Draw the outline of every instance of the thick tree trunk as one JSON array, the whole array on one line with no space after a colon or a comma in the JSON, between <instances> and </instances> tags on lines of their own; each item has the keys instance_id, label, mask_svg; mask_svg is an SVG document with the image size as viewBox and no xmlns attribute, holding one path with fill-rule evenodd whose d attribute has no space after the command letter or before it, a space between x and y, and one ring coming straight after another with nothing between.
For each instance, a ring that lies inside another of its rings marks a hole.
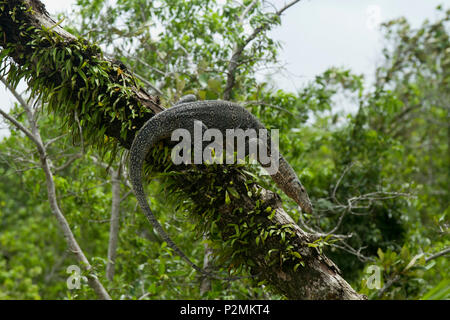
<instances>
[{"instance_id":1,"label":"thick tree trunk","mask_svg":"<svg viewBox=\"0 0 450 320\"><path fill-rule=\"evenodd\" d=\"M267 264L267 253L277 245L271 241L267 241L263 244L253 242L245 245L249 246L249 252L253 252L252 261L257 265L252 267L252 271L257 274L260 279L265 279L271 286L291 299L364 299L365 297L356 293L341 276L337 267L315 247L307 245L315 240L314 236L306 233L300 229L283 209L279 196L263 189L260 199L269 204L275 213L267 223L277 226L291 225L293 231L290 240L295 249L301 256L304 265L298 268ZM37 70L39 66L33 66L32 58L34 47L30 43L30 36L24 31L28 27L33 26L39 28L44 27L51 30L60 37L69 43L80 40L58 26L49 16L41 2L37 0L8 0L0 4L0 44L4 47L14 47L14 51L8 53L17 65L26 65ZM148 112L131 119L132 124L125 138L120 135L121 124L106 118L102 123L106 128L106 135L117 138L123 148L129 149L136 132L153 114L163 110L159 104L159 99L150 95L138 88L132 88L133 95L128 98L131 102L137 102L148 108ZM251 211L256 207L255 200L244 195L238 198L233 198L232 203L219 208L221 215L228 223L239 219L239 215L233 214L233 209L240 208ZM54 71L47 68L35 73L32 77L45 77L51 73L54 78ZM14 10L25 5L34 9L28 11ZM245 189L243 181L241 187L236 185L236 189ZM110 94L110 92L99 92L99 94ZM239 177L231 180L239 182ZM82 121L83 114L79 114ZM14 17L11 12L15 12ZM239 221L234 221L238 225Z\"/></svg>"}]
</instances>

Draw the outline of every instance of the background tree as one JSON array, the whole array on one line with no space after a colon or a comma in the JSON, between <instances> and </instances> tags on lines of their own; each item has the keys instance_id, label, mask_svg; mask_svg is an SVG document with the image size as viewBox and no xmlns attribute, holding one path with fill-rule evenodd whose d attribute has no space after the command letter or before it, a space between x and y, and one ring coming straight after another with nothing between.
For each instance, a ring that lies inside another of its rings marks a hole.
<instances>
[{"instance_id":1,"label":"background tree","mask_svg":"<svg viewBox=\"0 0 450 320\"><path fill-rule=\"evenodd\" d=\"M4 43L3 56L12 56L17 63L9 63L9 81L14 85L22 77L29 80L31 92L42 97L48 110L53 110L61 116L41 117L40 127L49 142L62 134L54 123L71 128L68 135L51 143L59 165L69 164L55 176L62 206L84 251L89 256L102 282L113 297L136 298L276 298L280 285L247 279L231 283L212 281L209 290L200 290L195 273L171 252L148 227L147 223L135 209L123 167L121 213L114 278L105 276L112 194L105 169L109 162L118 167L117 146L130 144L130 133L144 123L146 108L136 110L136 117L120 113L129 102L119 94L143 95L126 75L134 73L151 92L157 93L165 105L175 101L183 94L194 93L201 99L231 99L245 105L269 127L281 128L281 149L307 187L316 209L315 215L307 216L298 212L294 204L280 193L286 209L305 231L321 235L309 240L308 248L327 252L342 270L345 278L372 298L448 298L448 263L444 257L448 245L448 63L448 12L441 11L441 19L414 30L402 19L385 24L387 45L374 85L349 71L332 68L295 93L285 92L255 79L261 68L278 68L277 53L279 45L267 36L267 31L279 22L281 13L298 0L278 9L259 1L218 5L213 1L169 1L163 2L119 1L113 8L103 1L78 1L79 7L68 30L95 42L116 61L116 65L101 64L85 52L98 50L91 47L82 48L54 43L51 25L36 42L34 55L47 54L43 61L65 65L57 72L67 75L60 87L44 65L23 58ZM92 293L85 288L74 296L65 287L65 267L73 263L73 257L64 253L60 234L48 225L46 195L38 186L43 180L38 171L17 160L17 147L30 145L25 138L12 128L13 135L1 144L3 161L0 182L0 210L5 218L1 228L3 263L0 285L6 297L51 298L93 298ZM214 228L214 214L207 210L231 199L238 202L235 187L221 181L222 190L201 190L220 199L211 204L197 198L193 190L175 188L183 181L206 183L205 176L228 177L215 171L191 172L180 179L176 170L160 170L165 148L153 151L152 171L160 177L150 185L153 206L164 226L189 255L202 262L204 232L212 239L205 242L217 254L207 262L214 268L231 265L237 273L247 270L252 272L252 256L248 254L242 229L223 240ZM97 96L78 91L85 108L104 107L104 115L93 113L86 119L84 109L77 109L84 135L80 136L72 103L61 107L60 102L71 91L65 88L69 82L79 88L90 86L98 89ZM96 144L104 154L99 156L90 148L84 157L57 155L68 148L72 139L83 145ZM382 290L367 288L367 266L376 264L382 268ZM343 96L359 108L356 114L335 111L337 97ZM267 189L273 189L271 182L258 177L251 167L245 175ZM122 84L111 88L111 100L98 96L104 86L110 87L112 78ZM37 236L36 229L53 241L47 244L28 240L27 235ZM269 257L280 248L267 249L269 261L289 263L289 259ZM158 110L158 102L144 95L149 107ZM193 213L201 213L210 221L203 225ZM282 242L274 233L269 230L267 239ZM7 40L11 40L8 27L0 23ZM232 167L227 169L235 177L243 173ZM108 115L114 124L103 129ZM173 217L175 207L185 216ZM298 260L293 266L302 273ZM12 113L20 121L20 110ZM281 253L289 252L288 246L283 246ZM89 104L94 96L99 103ZM31 265L35 273L26 272ZM20 9L15 19L21 20ZM99 176L105 179L99 186Z\"/></svg>"}]
</instances>

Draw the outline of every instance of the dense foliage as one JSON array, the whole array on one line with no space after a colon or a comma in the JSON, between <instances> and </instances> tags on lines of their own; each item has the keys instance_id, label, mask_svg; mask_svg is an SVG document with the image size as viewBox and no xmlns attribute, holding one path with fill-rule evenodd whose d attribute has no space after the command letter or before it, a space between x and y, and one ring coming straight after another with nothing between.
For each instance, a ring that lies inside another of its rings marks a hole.
<instances>
[{"instance_id":1,"label":"dense foliage","mask_svg":"<svg viewBox=\"0 0 450 320\"><path fill-rule=\"evenodd\" d=\"M193 93L201 99L229 98L244 104L270 128L280 128L280 148L306 186L315 207L315 214L310 216L298 212L294 203L281 193L287 210L300 225L306 224L312 229L344 235L340 238L327 237L316 243L342 269L344 277L356 289L372 298L399 299L441 299L450 297L449 264L445 256L430 259L432 254L449 247L448 228L448 203L449 139L448 107L450 88L450 49L449 28L450 12L438 7L440 18L413 30L403 18L385 23L383 29L387 44L382 53L383 63L377 69L374 84L348 70L331 68L296 92L287 92L255 79L259 68L276 65L279 44L267 36L267 29L281 22L279 16L270 13L271 7L256 5L251 7L242 23L238 18L247 6L238 6L229 0L224 6L209 0L151 2L118 0L112 8L103 0L89 1L79 0L70 32L84 36L124 64L142 79L144 85L158 92L167 106L184 94ZM199 276L169 249L150 228L140 212L125 180L121 184L120 222L119 241L114 279L109 282L104 275L108 245L110 209L112 198L110 177L101 162L117 167L126 159L103 154L104 160L91 148L67 167L63 164L80 150L82 141L76 127L60 138L65 122L60 117L41 113L40 128L44 142L56 138L48 149L55 169L58 200L82 248L90 258L108 291L115 298L179 299L184 298L281 298L265 289L264 284L247 279L232 282L212 281L211 289L201 293ZM11 125L11 135L0 142L0 299L94 298L92 291L85 285L79 290L68 290L66 267L77 263L70 254L51 214L43 182L45 178L32 143ZM203 238L203 231L213 229L214 216L207 226L201 225L191 213L195 210L213 214L217 194L224 203L237 194L232 181L222 182L219 177L197 176L186 189L212 198L202 209L179 201L167 176L179 174L166 170L149 187L153 208L167 231L189 256L201 262L204 255L204 244L215 245ZM222 264L242 255L236 254L240 241L245 245L241 230L237 230L237 237L224 244L214 262L239 274L239 260L230 266ZM250 34L246 27L263 30L242 51L231 92L226 92L230 57ZM381 285L378 289L368 286L369 269L375 266L381 270ZM122 75L123 70L111 70L99 60L99 79ZM344 98L358 112L336 111L336 100ZM269 189L276 190L271 181L256 177L250 168L247 174ZM105 142L101 132L85 134L86 140ZM26 124L21 108L17 106L11 113ZM83 77L83 71L75 81L89 81L95 89L95 78ZM153 150L153 158L163 157L167 149ZM118 90L126 96L128 83ZM46 93L45 102L52 105L52 97ZM76 65L82 69L84 57L80 57ZM99 103L115 105L106 97ZM251 257L246 251L244 257L249 261Z\"/></svg>"}]
</instances>

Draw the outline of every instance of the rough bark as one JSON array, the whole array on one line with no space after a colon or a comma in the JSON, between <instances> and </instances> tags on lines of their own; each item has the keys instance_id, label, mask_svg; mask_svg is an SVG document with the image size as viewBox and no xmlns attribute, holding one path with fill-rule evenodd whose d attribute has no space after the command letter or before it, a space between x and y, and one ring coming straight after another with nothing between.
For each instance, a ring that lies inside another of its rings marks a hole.
<instances>
[{"instance_id":1,"label":"rough bark","mask_svg":"<svg viewBox=\"0 0 450 320\"><path fill-rule=\"evenodd\" d=\"M301 230L283 209L279 196L269 191L263 191L262 196L264 201L270 204L277 211L269 223L276 225L292 224L295 228L295 235L292 241L303 258L305 265L295 270L277 265L266 265L265 255L271 247L270 241L266 245L247 244L254 253L253 260L258 264L254 268L260 278L266 279L273 288L284 294L290 299L364 299L364 297L355 292L341 276L335 264L331 261L316 248L307 245L315 240L314 236ZM133 129L128 132L126 141L120 138L118 129L121 124L105 121L106 134L119 140L122 147L129 149L136 131L154 114L163 110L158 103L159 99L148 94L141 89L135 88L133 98L149 108L149 113L133 119ZM17 64L23 63L23 57L29 56L31 48L26 46L29 39L25 39L19 32L19 24L11 19L9 11L5 9L0 16L0 25L2 33L0 39L0 44L5 45L10 43L22 45L11 56ZM37 0L22 0L34 9L21 18L20 24L24 24L39 27L43 25L48 28L53 27L53 31L69 42L76 39L57 25L49 16L41 2ZM252 210L255 206L254 199L243 196L238 199L233 199L232 206L224 206L219 209L223 215L224 219L230 220L237 219L232 213L234 208L244 208L244 210ZM8 0L5 5L11 8L23 1L16 0Z\"/></svg>"}]
</instances>

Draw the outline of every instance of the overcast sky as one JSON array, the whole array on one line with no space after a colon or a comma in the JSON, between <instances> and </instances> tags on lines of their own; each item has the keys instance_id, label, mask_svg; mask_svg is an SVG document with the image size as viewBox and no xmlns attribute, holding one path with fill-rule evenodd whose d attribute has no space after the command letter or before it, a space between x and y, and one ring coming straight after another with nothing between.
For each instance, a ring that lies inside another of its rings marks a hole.
<instances>
[{"instance_id":1,"label":"overcast sky","mask_svg":"<svg viewBox=\"0 0 450 320\"><path fill-rule=\"evenodd\" d=\"M282 25L270 32L272 38L282 41L283 47L280 53L280 59L289 70L289 74L276 76L276 81L278 85L286 90L294 90L331 66L340 66L352 69L356 73L366 75L370 80L382 47L381 37L378 27L379 22L402 16L406 17L413 27L419 27L425 19L435 20L436 14L436 7L440 4L445 4L445 9L449 8L448 1L440 0L304 0L287 10L282 19ZM68 11L75 0L42 0L50 14L63 11ZM0 83L0 108L7 111L14 100ZM278 6L284 5L285 1L274 0ZM0 129L0 137L7 132Z\"/></svg>"}]
</instances>

